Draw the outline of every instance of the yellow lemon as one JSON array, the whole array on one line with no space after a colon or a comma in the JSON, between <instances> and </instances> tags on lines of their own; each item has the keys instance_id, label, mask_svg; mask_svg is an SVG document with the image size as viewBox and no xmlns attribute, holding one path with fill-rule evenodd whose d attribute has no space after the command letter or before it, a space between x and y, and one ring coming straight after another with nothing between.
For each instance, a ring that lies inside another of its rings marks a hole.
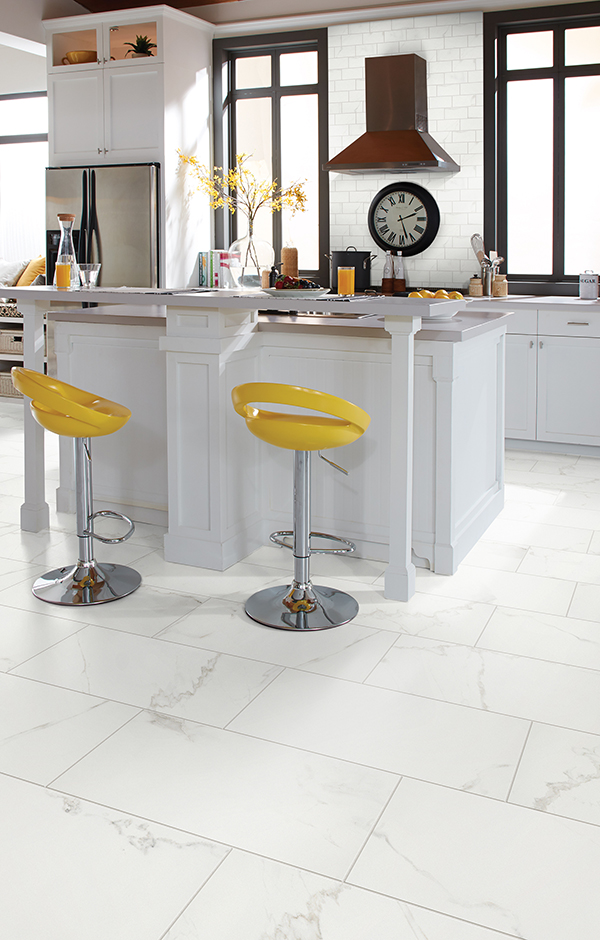
<instances>
[{"instance_id":1,"label":"yellow lemon","mask_svg":"<svg viewBox=\"0 0 600 940\"><path fill-rule=\"evenodd\" d=\"M435 296L433 292L429 290L425 289L424 289L420 291L420 293L421 297L432 298Z\"/></svg>"},{"instance_id":2,"label":"yellow lemon","mask_svg":"<svg viewBox=\"0 0 600 940\"><path fill-rule=\"evenodd\" d=\"M455 300L459 300L464 299L463 295L461 292L457 291L451 291L449 294L449 298Z\"/></svg>"},{"instance_id":3,"label":"yellow lemon","mask_svg":"<svg viewBox=\"0 0 600 940\"><path fill-rule=\"evenodd\" d=\"M447 291L444 289L440 289L435 292L435 298L442 299L449 299L449 295Z\"/></svg>"},{"instance_id":4,"label":"yellow lemon","mask_svg":"<svg viewBox=\"0 0 600 940\"><path fill-rule=\"evenodd\" d=\"M408 294L409 298L420 298L421 296L420 292L416 291L413 291Z\"/></svg>"}]
</instances>

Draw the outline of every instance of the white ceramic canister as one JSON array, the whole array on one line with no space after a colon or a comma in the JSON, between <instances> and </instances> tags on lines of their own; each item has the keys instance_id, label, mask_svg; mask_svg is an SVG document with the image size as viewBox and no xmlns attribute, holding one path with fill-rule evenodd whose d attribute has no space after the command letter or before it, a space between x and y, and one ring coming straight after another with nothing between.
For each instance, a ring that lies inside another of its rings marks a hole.
<instances>
[{"instance_id":1,"label":"white ceramic canister","mask_svg":"<svg viewBox=\"0 0 600 940\"><path fill-rule=\"evenodd\" d=\"M598 285L599 275L587 270L579 276L579 299L598 299Z\"/></svg>"}]
</instances>

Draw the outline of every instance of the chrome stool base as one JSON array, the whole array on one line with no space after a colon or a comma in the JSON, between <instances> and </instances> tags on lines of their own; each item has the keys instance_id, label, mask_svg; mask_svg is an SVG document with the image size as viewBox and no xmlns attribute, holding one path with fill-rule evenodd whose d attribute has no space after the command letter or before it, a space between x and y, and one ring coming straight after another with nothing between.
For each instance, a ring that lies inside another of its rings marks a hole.
<instances>
[{"instance_id":1,"label":"chrome stool base","mask_svg":"<svg viewBox=\"0 0 600 940\"><path fill-rule=\"evenodd\" d=\"M264 625L285 630L302 631L322 630L340 626L352 620L358 612L359 606L354 597L335 589L320 585L314 585L310 583L302 585L296 584L272 587L258 592L246 600L245 611L250 618Z\"/></svg>"},{"instance_id":2,"label":"chrome stool base","mask_svg":"<svg viewBox=\"0 0 600 940\"><path fill-rule=\"evenodd\" d=\"M65 606L89 606L101 604L124 597L134 592L141 585L141 575L135 570L125 566L105 563L101 564L94 561L88 565L83 563L53 570L43 575L35 581L31 592L38 598L49 603Z\"/></svg>"},{"instance_id":3,"label":"chrome stool base","mask_svg":"<svg viewBox=\"0 0 600 940\"><path fill-rule=\"evenodd\" d=\"M310 554L346 554L353 553L356 549L356 545L349 540L330 534L318 532L309 532L309 548ZM294 532L290 530L272 532L269 537L270 541L282 547L293 550L293 544ZM317 538L337 543L344 547L332 548L313 548L311 540ZM284 540L286 539L292 539L292 544Z\"/></svg>"}]
</instances>

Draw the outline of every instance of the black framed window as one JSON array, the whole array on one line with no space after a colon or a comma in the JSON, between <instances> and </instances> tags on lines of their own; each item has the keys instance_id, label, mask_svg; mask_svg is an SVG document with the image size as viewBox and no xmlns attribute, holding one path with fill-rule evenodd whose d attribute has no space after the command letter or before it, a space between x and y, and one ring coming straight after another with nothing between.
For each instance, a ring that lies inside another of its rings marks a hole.
<instances>
[{"instance_id":1,"label":"black framed window","mask_svg":"<svg viewBox=\"0 0 600 940\"><path fill-rule=\"evenodd\" d=\"M600 3L581 4L484 14L484 64L485 242L496 247L505 259L509 279L519 292L576 294L579 273L587 269L600 270L600 178L595 165L600 143Z\"/></svg>"},{"instance_id":2,"label":"black framed window","mask_svg":"<svg viewBox=\"0 0 600 940\"><path fill-rule=\"evenodd\" d=\"M303 275L319 279L325 285L329 276L326 255L329 249L329 177L322 168L328 157L327 59L327 30L315 30L220 39L214 41L214 140L215 166L234 167L236 154L250 154L248 165L259 179L276 179L283 187L302 180L307 196L306 211L293 214L288 210L273 212L266 208L260 210L255 225L255 237L269 241L274 249L276 262L280 260L282 246L293 245L298 249L299 267ZM225 247L246 234L245 217L218 209L215 214L216 245Z\"/></svg>"},{"instance_id":3,"label":"black framed window","mask_svg":"<svg viewBox=\"0 0 600 940\"><path fill-rule=\"evenodd\" d=\"M48 162L48 112L46 91L0 94L0 256L9 260L28 259L45 252L45 168Z\"/></svg>"}]
</instances>

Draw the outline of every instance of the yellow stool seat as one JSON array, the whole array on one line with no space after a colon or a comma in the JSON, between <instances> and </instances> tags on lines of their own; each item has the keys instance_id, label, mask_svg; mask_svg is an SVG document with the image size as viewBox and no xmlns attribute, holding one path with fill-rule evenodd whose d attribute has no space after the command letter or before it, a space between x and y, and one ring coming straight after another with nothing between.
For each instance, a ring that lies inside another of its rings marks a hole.
<instances>
[{"instance_id":1,"label":"yellow stool seat","mask_svg":"<svg viewBox=\"0 0 600 940\"><path fill-rule=\"evenodd\" d=\"M11 371L13 384L17 390L31 399L30 407L35 420L44 428L59 435L77 438L97 437L110 434L120 429L131 418L131 411L126 407L70 385L59 380L22 367L13 367Z\"/></svg>"},{"instance_id":2,"label":"yellow stool seat","mask_svg":"<svg viewBox=\"0 0 600 940\"><path fill-rule=\"evenodd\" d=\"M334 448L351 443L360 437L369 426L370 416L361 408L344 399L324 392L297 386L274 383L254 382L238 386L232 390L232 400L236 412L245 418L248 429L257 437L275 446L298 451L310 451ZM255 407L253 403L265 403L305 408L322 413L315 415L301 415L269 411Z\"/></svg>"}]
</instances>

